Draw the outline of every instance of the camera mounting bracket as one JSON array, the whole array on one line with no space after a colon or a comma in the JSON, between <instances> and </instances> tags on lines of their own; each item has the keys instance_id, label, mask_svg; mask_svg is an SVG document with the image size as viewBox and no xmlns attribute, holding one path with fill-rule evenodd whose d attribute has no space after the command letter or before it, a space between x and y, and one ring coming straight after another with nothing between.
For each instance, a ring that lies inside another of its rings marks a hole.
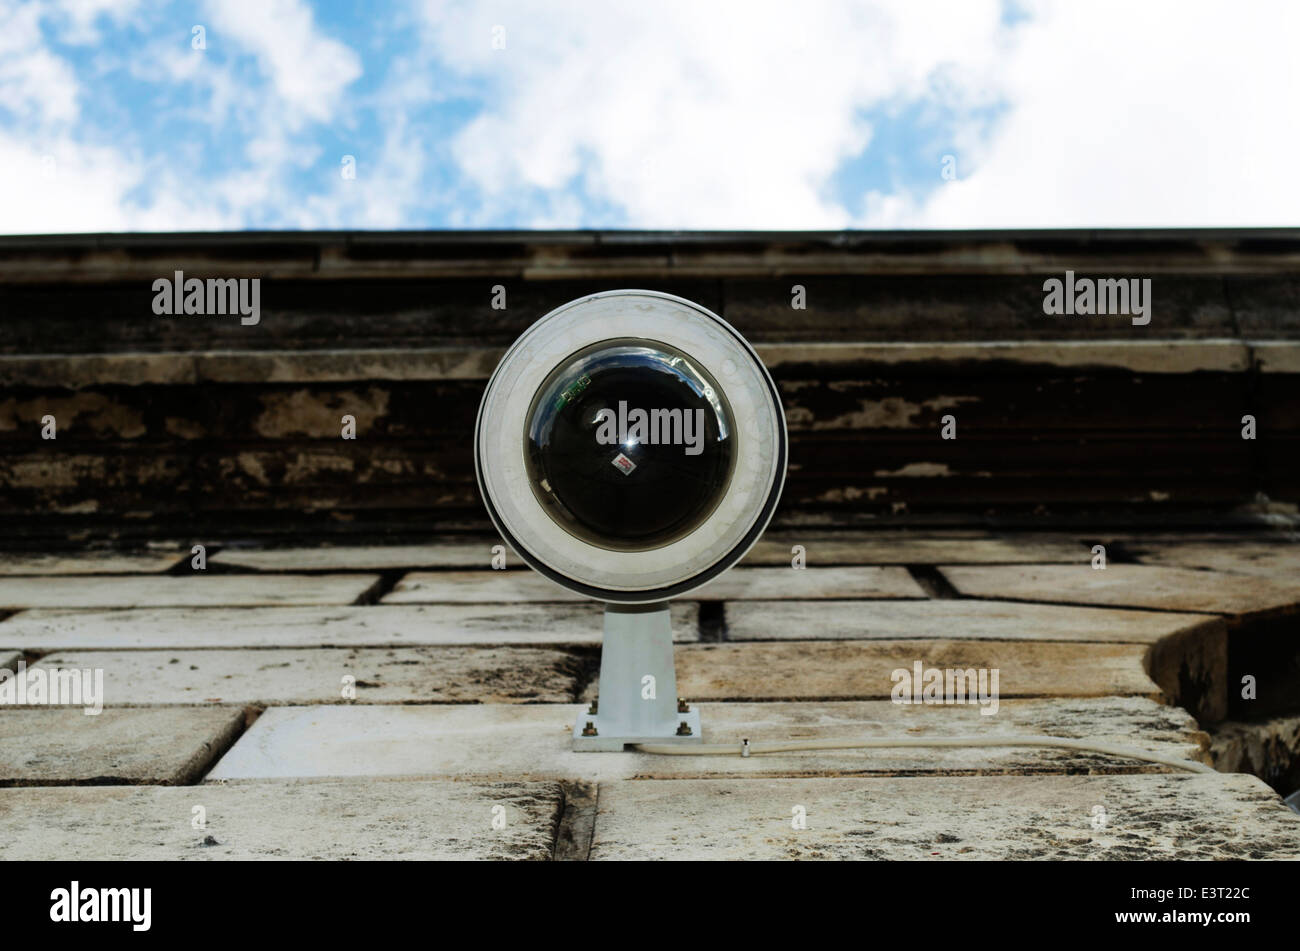
<instances>
[{"instance_id":1,"label":"camera mounting bracket","mask_svg":"<svg viewBox=\"0 0 1300 951\"><path fill-rule=\"evenodd\" d=\"M699 710L678 703L670 615L667 601L647 604L607 604L605 609L598 698L589 711L579 715L573 731L573 751L622 751L627 744L698 744L703 741Z\"/></svg>"}]
</instances>

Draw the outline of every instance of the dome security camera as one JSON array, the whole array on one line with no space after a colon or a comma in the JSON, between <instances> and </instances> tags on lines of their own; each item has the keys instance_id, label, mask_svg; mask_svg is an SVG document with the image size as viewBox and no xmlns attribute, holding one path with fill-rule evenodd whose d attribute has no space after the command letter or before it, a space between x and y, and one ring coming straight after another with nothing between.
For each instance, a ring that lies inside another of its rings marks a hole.
<instances>
[{"instance_id":1,"label":"dome security camera","mask_svg":"<svg viewBox=\"0 0 1300 951\"><path fill-rule=\"evenodd\" d=\"M778 390L757 355L737 331L709 310L679 297L645 290L618 290L590 295L559 307L532 325L507 351L489 381L480 406L475 433L475 471L485 505L497 530L527 564L559 585L606 604L598 700L573 728L575 750L622 750L625 744L702 741L698 712L678 703L667 600L699 588L738 562L766 528L779 499L786 472L787 436Z\"/></svg>"}]
</instances>

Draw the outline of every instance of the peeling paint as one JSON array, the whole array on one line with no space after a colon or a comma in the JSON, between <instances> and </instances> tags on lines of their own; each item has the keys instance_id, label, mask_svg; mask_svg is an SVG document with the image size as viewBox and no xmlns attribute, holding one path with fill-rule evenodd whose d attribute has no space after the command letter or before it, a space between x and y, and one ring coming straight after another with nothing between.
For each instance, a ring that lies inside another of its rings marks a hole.
<instances>
[{"instance_id":1,"label":"peeling paint","mask_svg":"<svg viewBox=\"0 0 1300 951\"><path fill-rule=\"evenodd\" d=\"M952 471L947 464L927 462L917 462L908 464L896 470L878 470L873 473L877 477L931 477L953 475Z\"/></svg>"},{"instance_id":2,"label":"peeling paint","mask_svg":"<svg viewBox=\"0 0 1300 951\"><path fill-rule=\"evenodd\" d=\"M73 397L53 397L28 400L8 399L0 403L0 430L15 431L23 427L32 427L39 432L42 417L48 414L55 416L61 434L82 427L94 433L105 433L125 439L135 439L146 434L147 428L139 412L97 393L84 393Z\"/></svg>"},{"instance_id":3,"label":"peeling paint","mask_svg":"<svg viewBox=\"0 0 1300 951\"><path fill-rule=\"evenodd\" d=\"M258 454L250 452L243 452L236 455L236 462L242 471L253 478L261 485L269 485L271 481L265 472Z\"/></svg>"},{"instance_id":4,"label":"peeling paint","mask_svg":"<svg viewBox=\"0 0 1300 951\"><path fill-rule=\"evenodd\" d=\"M355 461L351 456L332 453L300 453L286 464L284 482L289 483L311 482L319 473L330 472L352 473L355 468Z\"/></svg>"},{"instance_id":5,"label":"peeling paint","mask_svg":"<svg viewBox=\"0 0 1300 951\"><path fill-rule=\"evenodd\" d=\"M817 501L828 503L839 503L857 501L862 499L873 500L885 496L889 493L888 487L869 487L861 488L849 486L827 490L817 496Z\"/></svg>"},{"instance_id":6,"label":"peeling paint","mask_svg":"<svg viewBox=\"0 0 1300 951\"><path fill-rule=\"evenodd\" d=\"M307 436L321 438L339 438L341 430L341 415L348 414L357 418L359 433L371 420L383 418L388 412L389 394L386 389L372 387L362 391L343 391L325 396L311 389L298 389L287 393L275 392L261 395L262 411L253 421L254 432L265 438L282 438L288 436Z\"/></svg>"}]
</instances>

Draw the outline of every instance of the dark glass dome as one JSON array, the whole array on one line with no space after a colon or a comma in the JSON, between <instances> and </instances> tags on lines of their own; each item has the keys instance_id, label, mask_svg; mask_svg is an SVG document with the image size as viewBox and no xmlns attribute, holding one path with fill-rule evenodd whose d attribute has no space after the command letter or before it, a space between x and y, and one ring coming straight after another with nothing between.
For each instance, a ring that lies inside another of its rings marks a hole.
<instances>
[{"instance_id":1,"label":"dark glass dome","mask_svg":"<svg viewBox=\"0 0 1300 951\"><path fill-rule=\"evenodd\" d=\"M651 340L617 339L592 345L565 359L549 376L530 405L524 437L526 466L533 492L554 521L580 540L611 550L637 551L660 547L684 537L707 520L726 491L734 463L736 438L729 408L717 383L685 354L665 344Z\"/></svg>"}]
</instances>

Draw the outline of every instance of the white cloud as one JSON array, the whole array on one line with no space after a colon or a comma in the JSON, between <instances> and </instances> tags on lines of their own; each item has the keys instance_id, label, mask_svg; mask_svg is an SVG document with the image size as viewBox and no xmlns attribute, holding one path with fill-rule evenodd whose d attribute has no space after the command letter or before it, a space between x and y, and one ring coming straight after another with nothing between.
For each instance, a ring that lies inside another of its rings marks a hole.
<instances>
[{"instance_id":1,"label":"white cloud","mask_svg":"<svg viewBox=\"0 0 1300 951\"><path fill-rule=\"evenodd\" d=\"M210 26L206 41L211 49L227 36L255 55L270 78L276 94L288 108L280 113L282 121L291 128L301 127L305 120L325 121L335 113L344 88L362 75L361 63L355 52L344 44L321 33L316 27L311 8L301 0L221 0L207 5Z\"/></svg>"},{"instance_id":2,"label":"white cloud","mask_svg":"<svg viewBox=\"0 0 1300 951\"><path fill-rule=\"evenodd\" d=\"M317 31L310 8L299 0L215 3L209 11L207 44L230 42L230 53L252 52L268 80L265 84L189 46L189 21L182 22L173 36L161 35L113 53L112 64L138 80L169 86L185 82L208 96L178 109L216 130L237 119L242 131L227 138L231 145L215 176L196 171L203 147L196 142L175 142L164 153L142 154L139 145L109 139L82 104L87 95L70 63L52 51L41 31L43 22L65 43L91 43L104 25L119 25L136 1L76 0L15 5L0 0L0 102L16 121L0 128L0 232L21 233L150 230L210 230L282 226L301 215L286 184L317 158L321 150L302 130L339 113L344 88L361 74L360 60L351 49Z\"/></svg>"},{"instance_id":3,"label":"white cloud","mask_svg":"<svg viewBox=\"0 0 1300 951\"><path fill-rule=\"evenodd\" d=\"M430 0L426 5L431 41L445 64L487 85L487 108L455 139L455 154L466 176L486 193L489 213L538 204L520 197L539 190L571 225L584 219L570 199L575 192L620 210L637 227L839 228L844 226L961 228L1243 225L1293 224L1300 209L1293 157L1300 148L1300 124L1293 119L1300 98L1294 49L1300 18L1293 0L1253 4L1030 0L1027 19L1006 28L997 3L804 3L794 13L787 4L664 3L649 5ZM860 216L830 191L844 161L874 146L862 111L909 101L928 103L959 117L973 107L998 104L1003 110L989 131L973 112L951 134L960 179L943 185L936 162L932 188L870 192ZM490 48L494 25L505 27L506 50Z\"/></svg>"},{"instance_id":4,"label":"white cloud","mask_svg":"<svg viewBox=\"0 0 1300 951\"><path fill-rule=\"evenodd\" d=\"M382 82L358 93L358 52L320 27L306 0L210 0L202 13L152 8L132 0L0 0L0 232L222 229L247 227L612 226L655 228L937 228L1292 225L1300 206L1292 158L1300 149L1300 125L1292 119L1300 93L1292 48L1300 17L1291 1L1250 4L1029 0L1029 17L1008 28L998 0L804 1L668 0L652 5L622 0L414 0L418 24L400 12L347 38L371 51ZM956 154L958 181L943 183L935 154L932 187L883 189L854 198L845 186L845 163L887 147L867 117L917 106L938 121L944 150ZM100 107L111 84L121 78L155 87ZM357 155L357 179L341 179L335 148ZM208 52L189 49L191 19L206 25ZM461 104L482 104L458 131L446 132ZM496 26L504 28L505 50L492 49ZM169 135L189 122L196 135Z\"/></svg>"},{"instance_id":5,"label":"white cloud","mask_svg":"<svg viewBox=\"0 0 1300 951\"><path fill-rule=\"evenodd\" d=\"M372 143L353 157L355 178L343 179L341 160L327 170L328 177L305 201L294 217L295 227L318 229L371 228L396 229L410 226L411 210L420 198L421 181L427 157L419 139L413 135L406 120L398 114L387 124L383 141Z\"/></svg>"},{"instance_id":6,"label":"white cloud","mask_svg":"<svg viewBox=\"0 0 1300 951\"><path fill-rule=\"evenodd\" d=\"M197 230L226 230L244 227L248 205L233 204L221 190L168 169L151 168L119 149L80 142L63 135L45 141L39 149L20 138L0 131L0 169L4 169L4 187L0 199L0 233L26 234L92 232ZM147 185L147 194L139 193Z\"/></svg>"},{"instance_id":7,"label":"white cloud","mask_svg":"<svg viewBox=\"0 0 1300 951\"><path fill-rule=\"evenodd\" d=\"M663 2L659 3L509 2L486 4L450 0L426 5L430 39L444 64L487 85L487 107L455 140L455 154L464 173L496 204L507 203L522 189L566 190L581 176L584 194L622 209L637 227L834 228L849 225L849 212L826 191L835 169L866 147L872 133L861 111L893 100L920 96L936 78L947 78L964 102L984 102L1002 31L996 0L950 3L922 2L855 3ZM491 48L495 26L504 27L505 50Z\"/></svg>"},{"instance_id":8,"label":"white cloud","mask_svg":"<svg viewBox=\"0 0 1300 951\"><path fill-rule=\"evenodd\" d=\"M926 197L876 194L864 223L870 227L924 227L928 228L1294 226L1300 216L1300 189L1294 159L1300 152L1300 125L1295 119L1300 98L1300 71L1295 66L1300 17L1294 2L1240 4L1091 0L1087 3L1035 3L999 73L999 91L1010 107L985 145L959 157L959 178Z\"/></svg>"},{"instance_id":9,"label":"white cloud","mask_svg":"<svg viewBox=\"0 0 1300 951\"><path fill-rule=\"evenodd\" d=\"M78 116L78 88L75 74L69 65L45 46L40 27L43 11L40 5L0 1L0 116L7 110L28 126L39 126L53 122L70 122Z\"/></svg>"},{"instance_id":10,"label":"white cloud","mask_svg":"<svg viewBox=\"0 0 1300 951\"><path fill-rule=\"evenodd\" d=\"M74 44L89 44L99 41L101 33L97 28L98 21L105 18L115 24L121 24L133 16L140 4L140 0L52 0L49 9L63 42Z\"/></svg>"}]
</instances>

